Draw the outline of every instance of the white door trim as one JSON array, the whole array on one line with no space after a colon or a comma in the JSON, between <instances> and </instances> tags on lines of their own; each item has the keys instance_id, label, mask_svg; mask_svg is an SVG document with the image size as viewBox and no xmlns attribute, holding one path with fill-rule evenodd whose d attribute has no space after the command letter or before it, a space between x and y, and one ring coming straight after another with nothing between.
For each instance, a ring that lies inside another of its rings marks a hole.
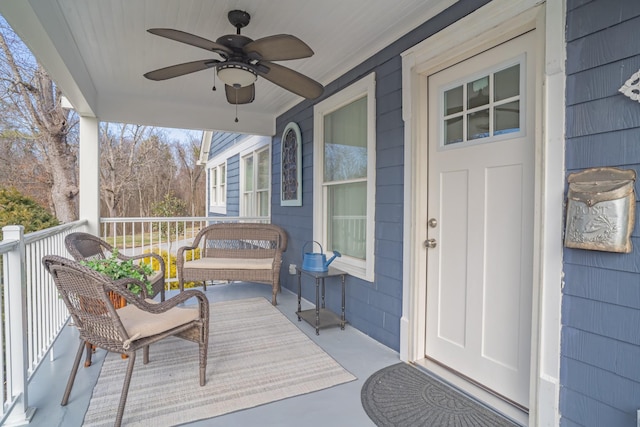
<instances>
[{"instance_id":1,"label":"white door trim","mask_svg":"<svg viewBox=\"0 0 640 427\"><path fill-rule=\"evenodd\" d=\"M559 422L558 406L560 343L560 313L562 266L562 209L564 186L564 98L565 76L564 68L565 46L564 28L566 7L564 0L542 4L536 0L495 0L403 53L403 119L405 123L405 198L403 264L403 314L401 319L400 356L403 361L413 362L424 358L426 278L425 251L423 244L427 234L426 195L418 192L423 189L417 184L427 182L427 170L417 162L427 156L427 145L417 143L425 138L427 111L420 101L426 99L426 76L534 28L542 34L539 46L540 51L536 87L536 125L534 263L534 283L538 284L533 294L530 412L529 425L554 426Z\"/></svg>"}]
</instances>

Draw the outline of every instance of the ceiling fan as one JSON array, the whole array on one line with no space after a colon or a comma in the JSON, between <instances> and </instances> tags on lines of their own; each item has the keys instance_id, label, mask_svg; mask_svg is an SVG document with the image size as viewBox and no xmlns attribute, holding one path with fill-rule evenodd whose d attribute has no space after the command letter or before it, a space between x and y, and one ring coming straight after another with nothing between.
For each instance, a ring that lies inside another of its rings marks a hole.
<instances>
[{"instance_id":1,"label":"ceiling fan","mask_svg":"<svg viewBox=\"0 0 640 427\"><path fill-rule=\"evenodd\" d=\"M233 10L228 13L229 22L237 29L236 34L224 35L218 38L215 42L183 31L165 28L153 28L146 30L150 33L217 53L223 60L207 59L174 65L145 73L144 77L156 81L164 80L215 67L218 78L225 83L225 91L228 102L234 105L251 103L255 98L255 82L259 76L291 92L308 99L320 97L324 89L321 84L298 72L273 62L311 57L314 53L309 46L295 36L287 34L274 35L254 40L241 34L241 29L249 24L250 16L246 11Z\"/></svg>"}]
</instances>

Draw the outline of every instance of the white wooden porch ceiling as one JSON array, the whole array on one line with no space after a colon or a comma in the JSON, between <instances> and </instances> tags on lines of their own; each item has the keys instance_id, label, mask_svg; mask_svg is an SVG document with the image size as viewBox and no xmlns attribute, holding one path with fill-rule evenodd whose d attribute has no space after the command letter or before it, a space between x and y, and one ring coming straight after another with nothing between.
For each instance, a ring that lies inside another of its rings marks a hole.
<instances>
[{"instance_id":1,"label":"white wooden porch ceiling","mask_svg":"<svg viewBox=\"0 0 640 427\"><path fill-rule=\"evenodd\" d=\"M241 33L254 39L276 34L293 34L308 44L316 52L312 58L277 62L303 73L325 85L454 3L456 0L109 0L14 0L0 2L0 11L56 81L77 110L84 114L97 116L101 121L132 123L189 129L220 130L267 135L275 134L275 117L304 99L260 78L256 83L256 101L238 108L239 123L234 122L235 108L226 101L223 84L217 79L218 91L212 92L214 70L207 70L160 82L146 80L142 73L174 64L219 56L201 49L149 34L146 28L165 27L186 31L214 41L221 35L236 33L227 19L227 12L234 9L246 10L251 16L251 22Z\"/></svg>"}]
</instances>

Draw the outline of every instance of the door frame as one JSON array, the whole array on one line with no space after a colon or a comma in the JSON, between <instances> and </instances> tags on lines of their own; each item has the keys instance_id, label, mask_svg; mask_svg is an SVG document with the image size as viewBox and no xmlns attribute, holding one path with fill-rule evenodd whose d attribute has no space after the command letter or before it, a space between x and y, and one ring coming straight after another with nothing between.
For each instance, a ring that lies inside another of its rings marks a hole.
<instances>
[{"instance_id":1,"label":"door frame","mask_svg":"<svg viewBox=\"0 0 640 427\"><path fill-rule=\"evenodd\" d=\"M541 4L536 0L494 0L469 15L430 37L402 54L403 86L403 113L405 141L405 197L403 264L403 312L400 324L400 359L407 362L423 362L425 345L426 251L423 245L427 235L427 170L419 161L427 156L426 132L427 128L427 76L533 29L538 32L535 117L535 190L534 237L530 391L528 425L559 425L560 310L562 273L562 209L564 197L565 35L565 0Z\"/></svg>"}]
</instances>

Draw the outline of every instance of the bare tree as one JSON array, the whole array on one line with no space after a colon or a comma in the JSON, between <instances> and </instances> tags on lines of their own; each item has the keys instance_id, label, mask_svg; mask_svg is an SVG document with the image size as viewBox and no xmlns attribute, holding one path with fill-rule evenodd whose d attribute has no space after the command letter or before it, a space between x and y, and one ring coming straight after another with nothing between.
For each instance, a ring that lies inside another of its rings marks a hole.
<instances>
[{"instance_id":1,"label":"bare tree","mask_svg":"<svg viewBox=\"0 0 640 427\"><path fill-rule=\"evenodd\" d=\"M78 186L77 179L77 136L71 131L77 124L76 116L69 110L62 107L62 94L45 70L35 61L29 51L5 22L0 20L0 98L5 116L2 122L6 130L10 129L21 136L20 140L33 142L31 154L38 159L39 170L32 170L32 176L45 174L50 185L51 206L55 215L60 221L67 222L77 219Z\"/></svg>"},{"instance_id":2,"label":"bare tree","mask_svg":"<svg viewBox=\"0 0 640 427\"><path fill-rule=\"evenodd\" d=\"M177 144L176 149L177 155L181 168L179 174L180 180L183 184L179 194L184 194L183 198L188 204L192 216L202 215L204 208L204 200L205 183L203 171L205 166L196 163L199 157L200 149L199 141L192 138L184 145Z\"/></svg>"}]
</instances>

